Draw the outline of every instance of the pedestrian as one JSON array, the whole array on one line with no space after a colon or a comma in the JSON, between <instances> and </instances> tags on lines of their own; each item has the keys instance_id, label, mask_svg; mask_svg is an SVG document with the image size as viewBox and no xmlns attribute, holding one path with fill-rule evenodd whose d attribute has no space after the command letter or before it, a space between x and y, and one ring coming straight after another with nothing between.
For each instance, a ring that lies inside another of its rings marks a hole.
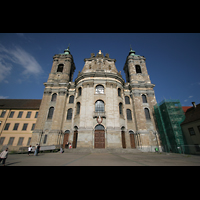
<instances>
[{"instance_id":1,"label":"pedestrian","mask_svg":"<svg viewBox=\"0 0 200 200\"><path fill-rule=\"evenodd\" d=\"M69 146L69 142L68 141L65 145L65 149L66 147L68 150Z\"/></svg>"},{"instance_id":2,"label":"pedestrian","mask_svg":"<svg viewBox=\"0 0 200 200\"><path fill-rule=\"evenodd\" d=\"M37 156L37 153L38 149L37 151L38 144L36 144L34 155L35 156Z\"/></svg>"},{"instance_id":3,"label":"pedestrian","mask_svg":"<svg viewBox=\"0 0 200 200\"><path fill-rule=\"evenodd\" d=\"M5 162L8 156L8 148L5 149L0 155L0 163L2 161L3 166L5 166ZM2 160L3 160L3 161Z\"/></svg>"},{"instance_id":4,"label":"pedestrian","mask_svg":"<svg viewBox=\"0 0 200 200\"><path fill-rule=\"evenodd\" d=\"M28 155L29 157L32 150L32 146L30 145L28 148Z\"/></svg>"},{"instance_id":5,"label":"pedestrian","mask_svg":"<svg viewBox=\"0 0 200 200\"><path fill-rule=\"evenodd\" d=\"M61 148L63 147L60 148L60 153L63 153L65 151Z\"/></svg>"},{"instance_id":6,"label":"pedestrian","mask_svg":"<svg viewBox=\"0 0 200 200\"><path fill-rule=\"evenodd\" d=\"M37 155L38 155L40 148L40 143L37 147Z\"/></svg>"},{"instance_id":7,"label":"pedestrian","mask_svg":"<svg viewBox=\"0 0 200 200\"><path fill-rule=\"evenodd\" d=\"M71 143L69 143L69 149L73 148L72 147Z\"/></svg>"}]
</instances>

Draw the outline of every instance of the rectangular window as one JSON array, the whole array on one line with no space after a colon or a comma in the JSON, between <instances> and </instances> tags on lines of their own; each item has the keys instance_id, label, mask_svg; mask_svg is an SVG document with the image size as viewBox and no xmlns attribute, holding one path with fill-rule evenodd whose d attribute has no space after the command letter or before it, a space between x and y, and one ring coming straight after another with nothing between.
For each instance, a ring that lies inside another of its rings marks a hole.
<instances>
[{"instance_id":1,"label":"rectangular window","mask_svg":"<svg viewBox=\"0 0 200 200\"><path fill-rule=\"evenodd\" d=\"M191 136L194 135L195 135L195 131L194 131L193 127L189 128L188 129Z\"/></svg>"},{"instance_id":2,"label":"rectangular window","mask_svg":"<svg viewBox=\"0 0 200 200\"><path fill-rule=\"evenodd\" d=\"M199 131L200 134L200 126L197 126L197 127Z\"/></svg>"},{"instance_id":3,"label":"rectangular window","mask_svg":"<svg viewBox=\"0 0 200 200\"><path fill-rule=\"evenodd\" d=\"M18 115L18 118L22 118L23 112L24 111L20 111Z\"/></svg>"},{"instance_id":4,"label":"rectangular window","mask_svg":"<svg viewBox=\"0 0 200 200\"><path fill-rule=\"evenodd\" d=\"M18 145L17 143L18 146L22 145L24 138L25 137L20 137L18 141Z\"/></svg>"},{"instance_id":5,"label":"rectangular window","mask_svg":"<svg viewBox=\"0 0 200 200\"><path fill-rule=\"evenodd\" d=\"M22 130L27 130L28 123L24 123Z\"/></svg>"},{"instance_id":6,"label":"rectangular window","mask_svg":"<svg viewBox=\"0 0 200 200\"><path fill-rule=\"evenodd\" d=\"M10 123L6 123L6 125L4 129L4 130L8 130L10 125Z\"/></svg>"},{"instance_id":7,"label":"rectangular window","mask_svg":"<svg viewBox=\"0 0 200 200\"><path fill-rule=\"evenodd\" d=\"M9 118L13 118L14 112L13 110L12 112L10 112Z\"/></svg>"},{"instance_id":8,"label":"rectangular window","mask_svg":"<svg viewBox=\"0 0 200 200\"><path fill-rule=\"evenodd\" d=\"M8 144L8 145L12 145L15 137L10 137Z\"/></svg>"},{"instance_id":9,"label":"rectangular window","mask_svg":"<svg viewBox=\"0 0 200 200\"><path fill-rule=\"evenodd\" d=\"M2 111L2 114L1 112L0 118L4 118L4 117L6 113L6 111Z\"/></svg>"},{"instance_id":10,"label":"rectangular window","mask_svg":"<svg viewBox=\"0 0 200 200\"><path fill-rule=\"evenodd\" d=\"M31 139L31 137L28 138L27 146L30 145Z\"/></svg>"},{"instance_id":11,"label":"rectangular window","mask_svg":"<svg viewBox=\"0 0 200 200\"><path fill-rule=\"evenodd\" d=\"M198 144L194 144L195 146L196 151L199 152L200 152L200 145Z\"/></svg>"},{"instance_id":12,"label":"rectangular window","mask_svg":"<svg viewBox=\"0 0 200 200\"><path fill-rule=\"evenodd\" d=\"M43 144L46 144L47 139L47 135L45 135L44 138Z\"/></svg>"},{"instance_id":13,"label":"rectangular window","mask_svg":"<svg viewBox=\"0 0 200 200\"><path fill-rule=\"evenodd\" d=\"M30 111L28 112L27 113L26 118L30 118L32 112Z\"/></svg>"},{"instance_id":14,"label":"rectangular window","mask_svg":"<svg viewBox=\"0 0 200 200\"><path fill-rule=\"evenodd\" d=\"M3 145L5 138L6 137L1 137L0 140L0 145Z\"/></svg>"},{"instance_id":15,"label":"rectangular window","mask_svg":"<svg viewBox=\"0 0 200 200\"><path fill-rule=\"evenodd\" d=\"M38 112L35 113L35 118L39 117L38 116Z\"/></svg>"},{"instance_id":16,"label":"rectangular window","mask_svg":"<svg viewBox=\"0 0 200 200\"><path fill-rule=\"evenodd\" d=\"M35 128L35 124L32 124L32 126L31 130L34 130Z\"/></svg>"},{"instance_id":17,"label":"rectangular window","mask_svg":"<svg viewBox=\"0 0 200 200\"><path fill-rule=\"evenodd\" d=\"M13 130L17 130L19 125L19 123L15 123Z\"/></svg>"}]
</instances>

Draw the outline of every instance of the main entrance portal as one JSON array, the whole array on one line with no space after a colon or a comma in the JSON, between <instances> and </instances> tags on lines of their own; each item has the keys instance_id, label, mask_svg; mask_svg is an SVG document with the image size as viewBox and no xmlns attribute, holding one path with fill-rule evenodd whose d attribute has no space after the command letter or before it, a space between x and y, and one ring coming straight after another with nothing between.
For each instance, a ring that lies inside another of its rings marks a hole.
<instances>
[{"instance_id":1,"label":"main entrance portal","mask_svg":"<svg viewBox=\"0 0 200 200\"><path fill-rule=\"evenodd\" d=\"M95 127L94 140L94 148L105 148L105 130L103 126L102 125L98 125Z\"/></svg>"}]
</instances>

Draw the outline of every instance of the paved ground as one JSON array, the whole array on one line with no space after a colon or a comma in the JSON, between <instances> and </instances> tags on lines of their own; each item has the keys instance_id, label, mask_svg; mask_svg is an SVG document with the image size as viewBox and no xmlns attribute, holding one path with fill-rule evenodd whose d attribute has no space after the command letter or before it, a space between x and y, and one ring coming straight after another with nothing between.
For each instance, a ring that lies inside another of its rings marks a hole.
<instances>
[{"instance_id":1,"label":"paved ground","mask_svg":"<svg viewBox=\"0 0 200 200\"><path fill-rule=\"evenodd\" d=\"M156 153L145 153L141 152L133 153L111 153L105 152L101 153L97 152L89 153L88 152L82 153L75 153L70 153L40 153L37 157L33 155L29 156L26 154L9 154L8 158L6 162L6 166L200 166L200 156L190 155L172 154L160 153L162 154Z\"/></svg>"}]
</instances>

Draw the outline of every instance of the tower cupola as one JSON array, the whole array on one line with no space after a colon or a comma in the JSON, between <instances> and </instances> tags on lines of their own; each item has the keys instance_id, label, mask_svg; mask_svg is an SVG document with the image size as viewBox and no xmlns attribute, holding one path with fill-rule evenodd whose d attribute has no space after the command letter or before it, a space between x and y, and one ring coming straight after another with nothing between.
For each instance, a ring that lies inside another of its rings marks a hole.
<instances>
[{"instance_id":1,"label":"tower cupola","mask_svg":"<svg viewBox=\"0 0 200 200\"><path fill-rule=\"evenodd\" d=\"M133 50L132 49L131 44L130 47L129 55L134 56L135 55L135 51Z\"/></svg>"},{"instance_id":2,"label":"tower cupola","mask_svg":"<svg viewBox=\"0 0 200 200\"><path fill-rule=\"evenodd\" d=\"M70 50L69 49L70 43L67 48L67 49L64 50L64 54L70 54Z\"/></svg>"}]
</instances>

